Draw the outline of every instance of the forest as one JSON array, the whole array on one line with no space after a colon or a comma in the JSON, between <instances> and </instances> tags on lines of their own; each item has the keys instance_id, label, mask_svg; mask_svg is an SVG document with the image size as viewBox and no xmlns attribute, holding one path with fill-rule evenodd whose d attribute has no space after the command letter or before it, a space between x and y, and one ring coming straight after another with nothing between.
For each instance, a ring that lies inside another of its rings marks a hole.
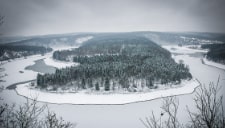
<instances>
[{"instance_id":1,"label":"forest","mask_svg":"<svg viewBox=\"0 0 225 128\"><path fill-rule=\"evenodd\" d=\"M52 49L51 48L47 48L40 46L36 46L20 45L13 45L3 44L5 45L0 45L0 59L1 61L11 59L22 57L25 57L31 55L38 54L42 54L52 51Z\"/></svg>"},{"instance_id":2,"label":"forest","mask_svg":"<svg viewBox=\"0 0 225 128\"><path fill-rule=\"evenodd\" d=\"M154 88L159 84L164 84L166 85L170 83L177 84L181 82L181 80L187 79L191 79L193 77L189 72L189 68L181 62L179 64L174 61L171 57L170 52L162 48L158 45L148 39L144 37L137 36L126 34L113 34L109 35L104 35L90 40L85 43L80 47L72 50L60 51L56 51L53 56L55 59L68 61L68 58L72 58L73 62L79 63L79 65L60 69L57 69L54 74L43 74L45 75L38 74L37 79L37 85L40 87L45 88L49 86L59 87L66 86L74 86L77 90L88 89L99 91L108 91L125 90L133 92L138 91Z\"/></svg>"},{"instance_id":3,"label":"forest","mask_svg":"<svg viewBox=\"0 0 225 128\"><path fill-rule=\"evenodd\" d=\"M207 54L207 59L217 62L224 64L225 64L225 43L221 44L207 44L200 46L205 49L209 49L209 52Z\"/></svg>"}]
</instances>

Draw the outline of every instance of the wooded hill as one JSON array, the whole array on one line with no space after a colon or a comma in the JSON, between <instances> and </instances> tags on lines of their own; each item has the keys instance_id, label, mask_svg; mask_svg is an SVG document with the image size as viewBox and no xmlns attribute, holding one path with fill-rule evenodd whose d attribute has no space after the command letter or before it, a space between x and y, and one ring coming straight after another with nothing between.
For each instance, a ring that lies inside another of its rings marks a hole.
<instances>
[{"instance_id":1,"label":"wooded hill","mask_svg":"<svg viewBox=\"0 0 225 128\"><path fill-rule=\"evenodd\" d=\"M9 59L13 59L17 58L24 57L37 54L44 54L51 51L53 50L51 48L47 48L40 46L35 46L19 45L14 45L16 46L12 45L4 44L5 45L0 45L0 61L8 60Z\"/></svg>"},{"instance_id":2,"label":"wooded hill","mask_svg":"<svg viewBox=\"0 0 225 128\"><path fill-rule=\"evenodd\" d=\"M108 35L103 35L90 40L85 43L80 47L71 51L58 51L54 53L53 58L61 60L64 58L72 57L74 62L80 63L80 65L61 69L57 69L54 74L46 74L42 75L38 74L37 79L37 85L43 88L50 86L72 86L79 90L80 89L106 90L104 91L125 89L129 91L136 91L140 89L144 89L155 88L158 84L179 83L183 79L188 79L192 78L192 77L187 66L185 66L182 62L178 64L171 58L170 52L162 48L153 42L145 38L146 37L135 36L131 34L106 34Z\"/></svg>"},{"instance_id":3,"label":"wooded hill","mask_svg":"<svg viewBox=\"0 0 225 128\"><path fill-rule=\"evenodd\" d=\"M224 64L225 64L225 43L221 44L207 44L200 46L205 49L209 49L209 52L207 54L207 59L217 62Z\"/></svg>"}]
</instances>

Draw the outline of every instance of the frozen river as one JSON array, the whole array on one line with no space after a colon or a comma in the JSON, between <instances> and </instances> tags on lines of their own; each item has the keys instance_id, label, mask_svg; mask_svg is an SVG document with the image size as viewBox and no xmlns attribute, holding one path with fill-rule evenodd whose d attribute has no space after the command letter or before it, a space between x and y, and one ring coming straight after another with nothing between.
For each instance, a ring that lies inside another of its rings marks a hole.
<instances>
[{"instance_id":1,"label":"frozen river","mask_svg":"<svg viewBox=\"0 0 225 128\"><path fill-rule=\"evenodd\" d=\"M60 104L62 105L56 104L48 104L49 108L53 111L55 111L57 115L62 116L65 120L70 121L77 124L77 128L145 128L139 120L140 118L144 118L150 115L152 110L156 115L161 113L160 107L162 102L162 98L150 101L135 103L124 105L76 105ZM176 61L183 60L185 64L189 66L191 74L196 78L203 84L207 85L211 82L216 82L219 76L221 77L219 85L223 85L220 92L223 95L225 91L225 70L220 69L215 67L209 66L202 64L201 57L198 53L198 56L186 54L180 54L173 57ZM179 99L179 104L180 104L178 112L178 118L183 122L188 122L188 116L186 110L187 105L193 111L195 111L193 107L194 103L192 99L193 99L194 93L193 94L189 94L177 96ZM17 95L15 91L7 89L0 93L0 97L4 99L5 102L10 103L14 103L21 104L26 101L24 97ZM10 84L17 82L20 78L13 80L7 83ZM31 75L35 75L37 73L32 73L32 71L29 71ZM34 64L33 62L30 62L29 65ZM36 57L39 59L44 57ZM27 69L23 71L28 72ZM2 82L1 85L6 83ZM20 70L19 68L14 70ZM41 105L45 103L39 103ZM5 80L10 80L9 78L7 79ZM10 73L9 76L5 76L10 77Z\"/></svg>"}]
</instances>

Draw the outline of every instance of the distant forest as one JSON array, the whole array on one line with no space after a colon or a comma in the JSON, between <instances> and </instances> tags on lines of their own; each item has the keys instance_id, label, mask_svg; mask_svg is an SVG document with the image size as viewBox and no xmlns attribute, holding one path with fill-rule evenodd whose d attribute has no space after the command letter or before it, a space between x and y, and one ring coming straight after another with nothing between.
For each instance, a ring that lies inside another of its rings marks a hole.
<instances>
[{"instance_id":1,"label":"distant forest","mask_svg":"<svg viewBox=\"0 0 225 128\"><path fill-rule=\"evenodd\" d=\"M36 46L20 45L13 45L3 44L5 45L0 45L0 61L11 59L22 57L25 57L30 55L39 54L44 54L44 53L52 51L52 49L51 48L47 48L40 46Z\"/></svg>"},{"instance_id":2,"label":"distant forest","mask_svg":"<svg viewBox=\"0 0 225 128\"><path fill-rule=\"evenodd\" d=\"M129 91L136 91L141 88L148 88L147 89L156 87L157 84L180 83L184 79L190 79L193 77L189 72L189 68L181 62L178 65L171 57L170 52L162 48L158 45L146 38L145 37L135 36L131 34L113 34L93 38L85 43L80 47L72 50L58 51L53 54L54 59L68 61L70 57L70 59L80 64L77 66L69 67L61 69L57 69L54 74L43 74L45 75L38 74L37 79L37 85L43 88L50 86L58 87L67 86L72 86L79 90L80 89L84 89L101 90L105 91L125 89Z\"/></svg>"},{"instance_id":3,"label":"distant forest","mask_svg":"<svg viewBox=\"0 0 225 128\"><path fill-rule=\"evenodd\" d=\"M218 62L224 64L225 64L225 43L221 44L208 44L202 45L202 48L207 49L209 49L209 52L207 54L207 59L212 60L216 62Z\"/></svg>"}]
</instances>

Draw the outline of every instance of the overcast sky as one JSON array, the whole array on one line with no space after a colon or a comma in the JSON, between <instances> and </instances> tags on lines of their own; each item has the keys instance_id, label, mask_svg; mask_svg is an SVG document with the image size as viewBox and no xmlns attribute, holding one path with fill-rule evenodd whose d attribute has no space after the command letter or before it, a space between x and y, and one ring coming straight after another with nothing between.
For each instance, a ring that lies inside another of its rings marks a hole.
<instances>
[{"instance_id":1,"label":"overcast sky","mask_svg":"<svg viewBox=\"0 0 225 128\"><path fill-rule=\"evenodd\" d=\"M0 0L0 15L4 15L4 22L0 27L0 33L4 35L38 35L62 33L81 32L105 32L138 31L183 31L218 32L225 32L225 0Z\"/></svg>"}]
</instances>

